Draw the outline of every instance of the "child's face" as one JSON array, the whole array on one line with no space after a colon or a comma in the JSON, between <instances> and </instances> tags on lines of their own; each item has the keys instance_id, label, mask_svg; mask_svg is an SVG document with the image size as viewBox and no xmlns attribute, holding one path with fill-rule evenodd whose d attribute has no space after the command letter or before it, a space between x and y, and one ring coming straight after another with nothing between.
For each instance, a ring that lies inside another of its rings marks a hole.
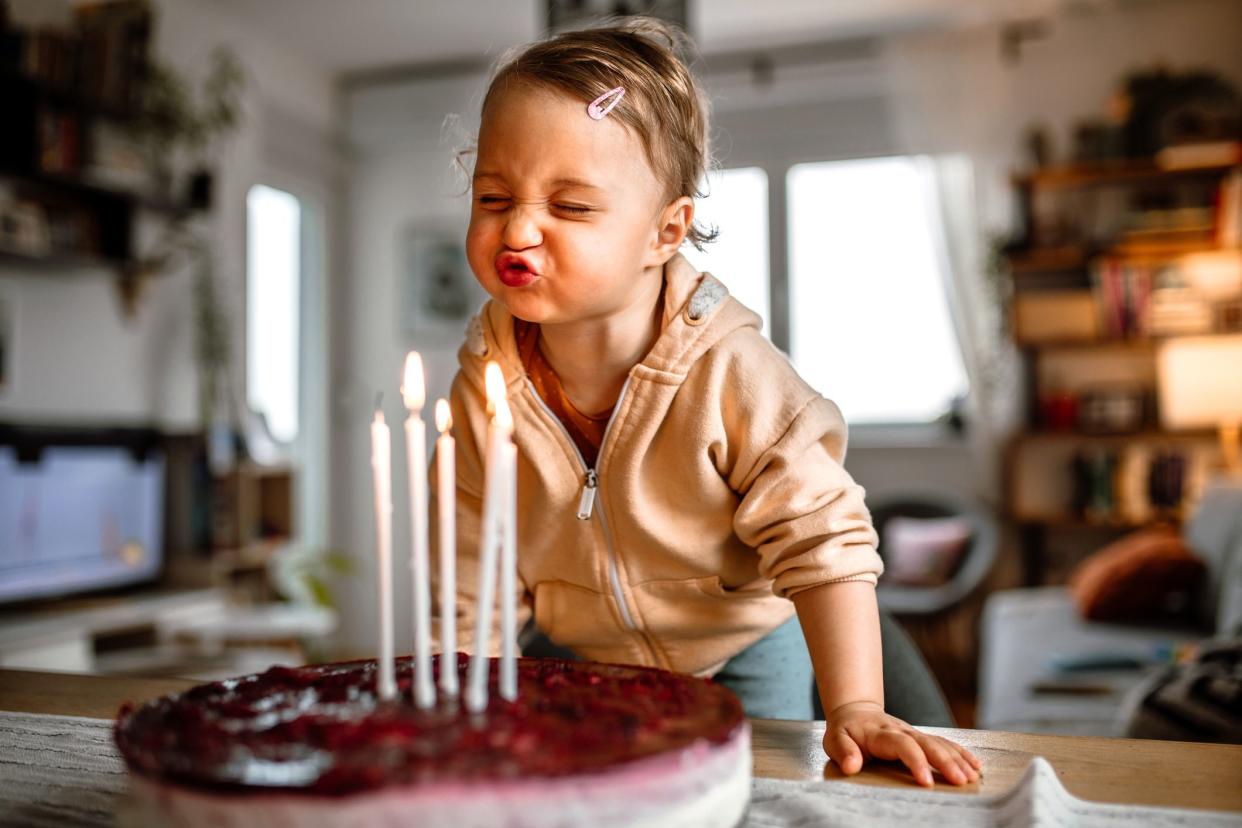
<instances>
[{"instance_id":1,"label":"child's face","mask_svg":"<svg viewBox=\"0 0 1242 828\"><path fill-rule=\"evenodd\" d=\"M484 288L521 320L549 324L605 319L651 294L647 280L660 277L657 269L674 254L685 231L668 230L671 217L675 228L682 220L688 226L693 207L688 198L666 203L662 187L648 163L640 140L614 117L596 121L588 116L586 104L544 89L517 87L494 98L484 113L479 137L467 250L470 266Z\"/></svg>"}]
</instances>

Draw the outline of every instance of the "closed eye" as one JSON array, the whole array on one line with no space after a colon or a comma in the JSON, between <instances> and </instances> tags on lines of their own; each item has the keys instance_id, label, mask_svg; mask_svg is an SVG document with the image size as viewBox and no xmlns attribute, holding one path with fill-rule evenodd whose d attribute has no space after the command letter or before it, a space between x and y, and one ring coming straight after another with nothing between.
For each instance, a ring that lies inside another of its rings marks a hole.
<instances>
[{"instance_id":1,"label":"closed eye","mask_svg":"<svg viewBox=\"0 0 1242 828\"><path fill-rule=\"evenodd\" d=\"M499 196L490 196L484 195L477 198L480 207L489 208L497 208L507 206L510 199Z\"/></svg>"},{"instance_id":2,"label":"closed eye","mask_svg":"<svg viewBox=\"0 0 1242 828\"><path fill-rule=\"evenodd\" d=\"M554 205L557 210L569 215L582 216L592 212L592 208L576 205L559 203Z\"/></svg>"}]
</instances>

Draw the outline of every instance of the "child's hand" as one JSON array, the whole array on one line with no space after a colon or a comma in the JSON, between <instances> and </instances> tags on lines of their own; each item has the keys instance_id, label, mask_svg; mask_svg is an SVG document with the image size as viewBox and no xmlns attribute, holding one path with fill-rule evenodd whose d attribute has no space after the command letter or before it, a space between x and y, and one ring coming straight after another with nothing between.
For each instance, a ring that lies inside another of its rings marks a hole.
<instances>
[{"instance_id":1,"label":"child's hand","mask_svg":"<svg viewBox=\"0 0 1242 828\"><path fill-rule=\"evenodd\" d=\"M932 768L936 768L949 783L961 785L978 780L983 763L966 749L944 738L923 733L902 721L884 712L881 705L871 702L854 702L840 706L827 715L824 749L845 775L853 775L861 769L865 759L900 760L908 767L919 784L930 787L933 783Z\"/></svg>"}]
</instances>

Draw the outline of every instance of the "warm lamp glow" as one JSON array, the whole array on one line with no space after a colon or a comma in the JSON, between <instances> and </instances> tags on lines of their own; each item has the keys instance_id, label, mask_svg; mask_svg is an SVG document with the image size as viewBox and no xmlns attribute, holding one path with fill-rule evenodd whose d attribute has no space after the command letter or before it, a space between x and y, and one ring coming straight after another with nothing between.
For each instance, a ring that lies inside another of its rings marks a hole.
<instances>
[{"instance_id":1,"label":"warm lamp glow","mask_svg":"<svg viewBox=\"0 0 1242 828\"><path fill-rule=\"evenodd\" d=\"M446 433L452 426L452 419L450 407L448 403L445 399L441 398L437 400L435 408L435 419L437 431L442 434Z\"/></svg>"},{"instance_id":2,"label":"warm lamp glow","mask_svg":"<svg viewBox=\"0 0 1242 828\"><path fill-rule=\"evenodd\" d=\"M425 402L425 387L423 363L419 352L410 351L407 355L404 368L404 378L401 390L406 408L411 411L417 411L423 409Z\"/></svg>"},{"instance_id":3,"label":"warm lamp glow","mask_svg":"<svg viewBox=\"0 0 1242 828\"><path fill-rule=\"evenodd\" d=\"M1228 468L1236 468L1238 464L1237 451L1238 427L1242 420L1242 334L1238 335L1176 338L1162 343L1157 354L1157 377L1161 422L1166 428L1177 429L1215 427L1220 429L1225 463Z\"/></svg>"}]
</instances>

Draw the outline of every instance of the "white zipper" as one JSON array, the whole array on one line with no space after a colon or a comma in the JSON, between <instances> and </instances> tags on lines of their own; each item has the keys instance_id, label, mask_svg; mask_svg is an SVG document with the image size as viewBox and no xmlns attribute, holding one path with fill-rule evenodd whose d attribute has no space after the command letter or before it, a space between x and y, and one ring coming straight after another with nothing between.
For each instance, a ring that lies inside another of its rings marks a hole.
<instances>
[{"instance_id":1,"label":"white zipper","mask_svg":"<svg viewBox=\"0 0 1242 828\"><path fill-rule=\"evenodd\" d=\"M579 502L577 518L581 520L589 520L594 512L598 486L598 476L595 469L587 465L584 457L564 425L542 398L527 377L526 382L533 397L566 436L585 472L584 483ZM617 558L602 505L598 509L608 557L608 570L610 585L624 622L629 629L637 632L637 626L634 621L621 589ZM600 444L602 450L616 414L620 407L630 381L627 376L607 423Z\"/></svg>"},{"instance_id":2,"label":"white zipper","mask_svg":"<svg viewBox=\"0 0 1242 828\"><path fill-rule=\"evenodd\" d=\"M586 480L580 498L577 516L578 520L589 520L592 514L598 485L598 478L594 469L588 469L586 476Z\"/></svg>"}]
</instances>

